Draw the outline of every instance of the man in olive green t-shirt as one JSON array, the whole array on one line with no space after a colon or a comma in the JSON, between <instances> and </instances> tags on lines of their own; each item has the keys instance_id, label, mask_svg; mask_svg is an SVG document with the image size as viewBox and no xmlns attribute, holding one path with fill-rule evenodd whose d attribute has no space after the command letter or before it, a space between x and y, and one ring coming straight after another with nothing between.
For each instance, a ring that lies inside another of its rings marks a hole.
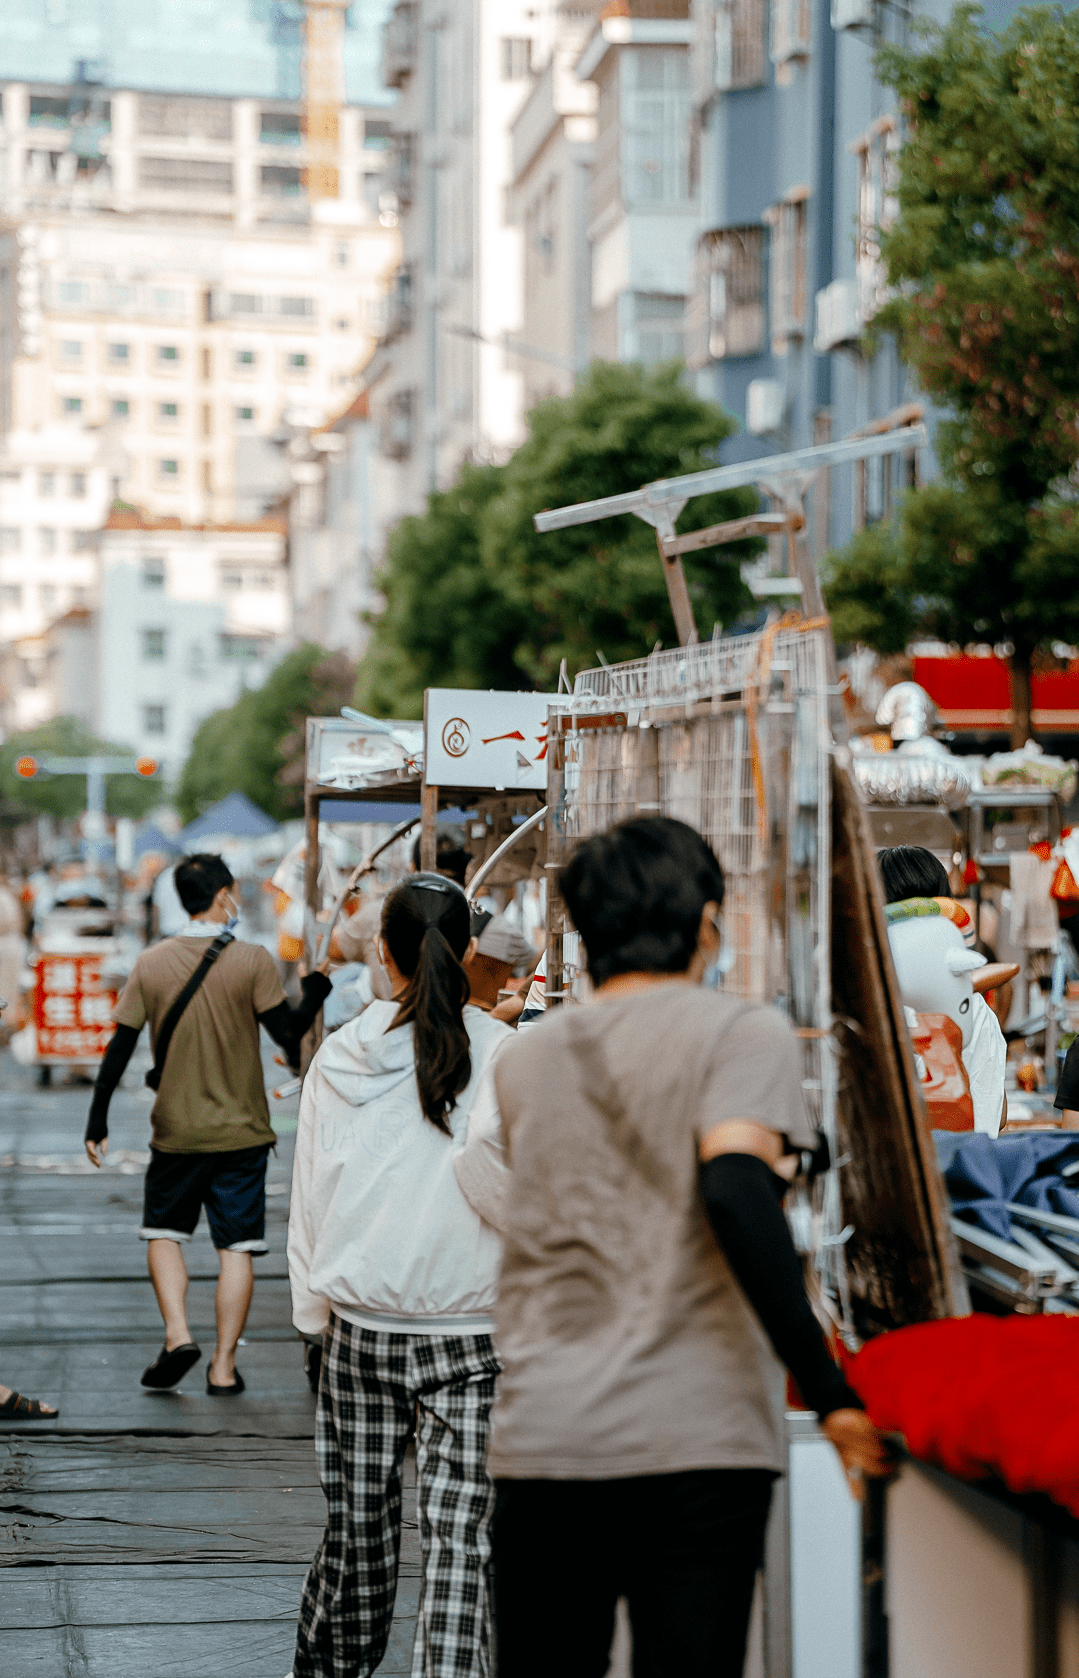
<instances>
[{"instance_id":1,"label":"man in olive green t-shirt","mask_svg":"<svg viewBox=\"0 0 1079 1678\"><path fill-rule=\"evenodd\" d=\"M264 1239L266 1162L275 1140L270 1123L260 1052L260 1022L295 1062L301 1041L331 985L322 970L305 976L301 1006L291 1010L270 954L259 945L235 941L229 936L238 918L233 877L221 857L204 852L184 860L175 870L176 889L190 920L180 933L144 950L133 968L115 1010L117 1027L99 1071L86 1132L86 1150L95 1167L102 1165L107 1146L108 1105L144 1025L148 1022L155 1057L164 1019L216 940L227 939L177 1021L168 1047L152 1112L151 1162L146 1175L142 1237L148 1244L148 1267L166 1329L165 1346L141 1378L144 1388L173 1388L202 1354L190 1335L186 1315L187 1272L182 1253L204 1208L221 1267L215 1301L218 1340L205 1377L209 1396L237 1396L245 1387L234 1361L253 1293L252 1255L268 1251Z\"/></svg>"}]
</instances>

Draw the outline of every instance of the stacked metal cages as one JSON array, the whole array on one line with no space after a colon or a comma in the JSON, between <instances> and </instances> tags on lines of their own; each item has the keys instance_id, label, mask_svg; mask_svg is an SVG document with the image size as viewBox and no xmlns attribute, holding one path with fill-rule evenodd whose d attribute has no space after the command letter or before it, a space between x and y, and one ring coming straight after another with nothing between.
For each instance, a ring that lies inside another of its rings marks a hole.
<instances>
[{"instance_id":1,"label":"stacked metal cages","mask_svg":"<svg viewBox=\"0 0 1079 1678\"><path fill-rule=\"evenodd\" d=\"M720 859L726 882L724 937L734 960L723 982L727 993L780 1006L791 1018L803 1045L805 1093L815 1119L835 1143L836 1075L831 1033L829 919L831 821L826 627L805 628L785 619L758 635L722 638L579 674L572 693L554 703L549 712L548 937L547 992L553 1003L582 992L586 984L576 941L557 890L557 871L578 841L632 815L658 812L684 820L704 835ZM846 1292L838 1242L840 1215L836 1174L830 1172L812 1207L803 1205L800 1245L816 1249L825 1289L839 1302Z\"/></svg>"}]
</instances>

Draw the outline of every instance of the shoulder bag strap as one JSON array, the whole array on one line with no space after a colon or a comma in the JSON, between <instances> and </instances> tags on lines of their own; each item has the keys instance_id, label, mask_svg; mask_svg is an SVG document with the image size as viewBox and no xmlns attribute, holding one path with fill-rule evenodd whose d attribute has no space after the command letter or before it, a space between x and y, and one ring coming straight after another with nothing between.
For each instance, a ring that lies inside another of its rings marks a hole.
<instances>
[{"instance_id":1,"label":"shoulder bag strap","mask_svg":"<svg viewBox=\"0 0 1079 1678\"><path fill-rule=\"evenodd\" d=\"M167 1054L175 1029L183 1013L203 982L210 969L224 949L234 940L232 933L225 931L215 939L183 988L170 1007L164 1019L157 1040L154 1065L145 1075L145 1084L155 1090L159 1088Z\"/></svg>"}]
</instances>

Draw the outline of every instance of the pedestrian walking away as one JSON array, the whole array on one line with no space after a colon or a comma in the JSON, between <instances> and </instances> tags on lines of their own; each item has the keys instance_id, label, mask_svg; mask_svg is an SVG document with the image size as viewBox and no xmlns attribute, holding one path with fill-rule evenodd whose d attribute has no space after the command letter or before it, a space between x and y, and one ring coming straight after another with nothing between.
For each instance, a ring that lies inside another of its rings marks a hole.
<instances>
[{"instance_id":1,"label":"pedestrian walking away","mask_svg":"<svg viewBox=\"0 0 1079 1678\"><path fill-rule=\"evenodd\" d=\"M704 839L685 824L661 817L631 820L581 845L562 874L561 893L586 950L595 1003L558 1009L501 1058L495 1070L496 1102L474 1114L455 1169L472 1205L503 1231L505 1246L495 1315L502 1370L488 1462L498 1490L493 1530L494 1603L500 1678L604 1678L618 1597L629 1602L635 1678L740 1678L772 1487L786 1460L783 1363L791 1371L853 1479L884 1470L884 1446L831 1359L810 1305L780 1202L800 1151L816 1143L803 1103L799 1045L783 1015L710 989L721 968L722 871Z\"/></svg>"},{"instance_id":2,"label":"pedestrian walking away","mask_svg":"<svg viewBox=\"0 0 1079 1678\"><path fill-rule=\"evenodd\" d=\"M393 1001L376 1001L324 1042L305 1079L297 1134L288 1246L295 1324L303 1334L325 1334L316 1426L319 1472L328 1505L327 1527L302 1592L294 1678L366 1678L384 1658L393 1617L401 1530L402 1468L408 1442L414 1433L422 1572L412 1670L416 1678L485 1678L491 1671L488 1525L495 1495L486 1470L488 1423L497 1372L491 1321L500 1248L496 1233L470 1208L454 1176L453 1157L470 1114L494 1104L493 1068L513 1033L471 1004L464 962L470 952L470 910L462 888L438 874L420 873L393 889L384 902L378 953L393 987Z\"/></svg>"},{"instance_id":3,"label":"pedestrian walking away","mask_svg":"<svg viewBox=\"0 0 1079 1678\"><path fill-rule=\"evenodd\" d=\"M217 1340L205 1377L211 1396L237 1397L245 1388L234 1357L253 1293L253 1255L264 1253L265 1179L268 1152L274 1146L260 1053L260 1022L296 1065L301 1041L331 985L322 970L305 976L300 1006L290 1008L271 956L261 946L233 939L238 918L232 874L219 856L203 852L176 866L175 887L189 919L182 931L140 953L115 1009L117 1026L98 1073L86 1131L85 1148L95 1167L104 1164L109 1102L147 1021L155 1060L147 1081L158 1092L151 1113L151 1158L146 1177L141 1238L148 1243L148 1267L165 1326L165 1345L141 1378L144 1388L173 1388L202 1355L189 1332L186 1314L187 1272L182 1252L205 1209L220 1268L215 1301Z\"/></svg>"}]
</instances>

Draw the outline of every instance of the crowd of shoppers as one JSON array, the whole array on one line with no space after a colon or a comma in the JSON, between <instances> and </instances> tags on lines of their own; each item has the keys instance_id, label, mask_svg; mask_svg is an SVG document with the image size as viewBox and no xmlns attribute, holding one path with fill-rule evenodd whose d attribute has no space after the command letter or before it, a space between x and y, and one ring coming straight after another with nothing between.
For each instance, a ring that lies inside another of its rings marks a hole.
<instances>
[{"instance_id":1,"label":"crowd of shoppers","mask_svg":"<svg viewBox=\"0 0 1079 1678\"><path fill-rule=\"evenodd\" d=\"M422 1567L413 1673L427 1677L600 1678L607 1669L617 1598L628 1601L637 1678L738 1678L774 1479L785 1465L784 1366L794 1376L857 1490L862 1475L886 1470L884 1445L835 1366L809 1302L781 1203L799 1151L815 1143L803 1102L797 1044L783 1016L701 985L721 954L722 870L704 840L684 824L660 817L628 821L577 848L561 890L585 949L594 994L588 1007L563 1007L521 1038L469 1001L470 913L463 891L447 874L416 874L385 898L378 953L393 993L328 1038L310 1066L301 1103L288 1241L296 1327L326 1338L315 1438L329 1521L302 1593L294 1678L366 1678L385 1653L397 1585L403 1453L414 1435Z\"/></svg>"}]
</instances>

